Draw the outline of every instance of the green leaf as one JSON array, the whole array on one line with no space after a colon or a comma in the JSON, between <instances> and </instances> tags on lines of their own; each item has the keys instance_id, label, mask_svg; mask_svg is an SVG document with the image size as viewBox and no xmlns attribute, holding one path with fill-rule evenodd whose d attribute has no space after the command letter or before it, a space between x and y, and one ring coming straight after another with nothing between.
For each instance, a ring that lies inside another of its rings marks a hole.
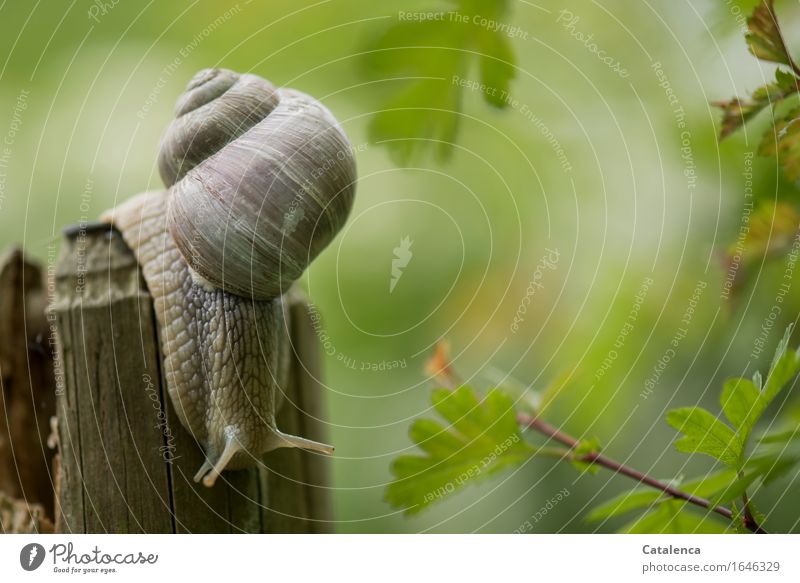
<instances>
[{"instance_id":1,"label":"green leaf","mask_svg":"<svg viewBox=\"0 0 800 583\"><path fill-rule=\"evenodd\" d=\"M593 521L599 521L626 513L631 511L649 507L655 504L664 497L663 493L654 489L637 489L625 492L595 508L588 515L586 520Z\"/></svg>"},{"instance_id":2,"label":"green leaf","mask_svg":"<svg viewBox=\"0 0 800 583\"><path fill-rule=\"evenodd\" d=\"M507 0L458 0L456 11L435 11L441 17L419 21L397 21L375 37L364 52L363 64L366 73L391 90L391 94L369 123L369 140L386 145L395 163L406 166L416 153L432 147L441 161L446 160L452 152L460 121L463 95L465 91L476 91L491 105L503 108L507 103L503 91L507 94L515 74L515 57L507 37L502 32L473 22L476 15L490 22L505 22L508 5ZM471 70L471 61L477 59L480 76L467 78L467 72Z\"/></svg>"},{"instance_id":3,"label":"green leaf","mask_svg":"<svg viewBox=\"0 0 800 583\"><path fill-rule=\"evenodd\" d=\"M678 450L685 453L703 453L711 456L730 466L737 466L740 462L742 451L742 444L735 432L708 411L699 407L689 407L669 411L667 415L667 422L673 427L685 435L674 443Z\"/></svg>"},{"instance_id":4,"label":"green leaf","mask_svg":"<svg viewBox=\"0 0 800 583\"><path fill-rule=\"evenodd\" d=\"M722 504L739 498L758 482L768 485L782 478L792 471L797 469L800 458L800 448L784 445L774 448L762 448L747 460L740 475L726 487L714 493L714 504Z\"/></svg>"},{"instance_id":5,"label":"green leaf","mask_svg":"<svg viewBox=\"0 0 800 583\"><path fill-rule=\"evenodd\" d=\"M619 532L645 534L718 534L727 532L727 525L722 525L717 518L710 514L703 514L687 511L685 502L678 500L670 500L660 504L656 509L645 514L622 528Z\"/></svg>"},{"instance_id":6,"label":"green leaf","mask_svg":"<svg viewBox=\"0 0 800 583\"><path fill-rule=\"evenodd\" d=\"M385 145L397 165L406 165L410 163L414 152L429 147L434 148L441 159L447 158L457 135L461 102L461 94L459 88L451 83L450 79L420 79L407 85L404 89L397 92L373 117L368 130L370 141Z\"/></svg>"},{"instance_id":7,"label":"green leaf","mask_svg":"<svg viewBox=\"0 0 800 583\"><path fill-rule=\"evenodd\" d=\"M594 462L577 459L575 459L599 453L601 449L599 438L593 437L594 438L581 440L578 444L572 451L573 456L572 461L573 466L582 471L587 471L592 474L596 474L600 468Z\"/></svg>"},{"instance_id":8,"label":"green leaf","mask_svg":"<svg viewBox=\"0 0 800 583\"><path fill-rule=\"evenodd\" d=\"M391 468L395 478L386 489L385 498L392 506L405 509L407 514L416 513L465 485L483 479L509 467L522 464L537 451L523 440L516 418L513 401L499 389L492 389L480 400L471 388L461 387L453 391L442 389L432 391L432 403L435 410L447 421L447 426L430 419L418 420L413 424L410 435L425 455L403 455L394 460Z\"/></svg>"},{"instance_id":9,"label":"green leaf","mask_svg":"<svg viewBox=\"0 0 800 583\"><path fill-rule=\"evenodd\" d=\"M793 327L789 325L786 330L782 339L779 343L768 375L767 376L761 399L765 409L787 385L793 379L800 369L800 354L796 351L789 350L789 343Z\"/></svg>"},{"instance_id":10,"label":"green leaf","mask_svg":"<svg viewBox=\"0 0 800 583\"><path fill-rule=\"evenodd\" d=\"M425 20L420 22L416 21L397 21L383 31L369 42L369 50L364 56L363 64L370 74L388 74L394 76L412 75L417 74L426 76L440 74L445 66L450 67L452 62L443 63L434 59L420 59L426 52L444 59L454 46L461 43L460 29L453 26L446 20Z\"/></svg>"},{"instance_id":11,"label":"green leaf","mask_svg":"<svg viewBox=\"0 0 800 583\"><path fill-rule=\"evenodd\" d=\"M724 504L741 497L747 490L759 477L759 473L755 471L748 471L714 494L712 502L715 505Z\"/></svg>"},{"instance_id":12,"label":"green leaf","mask_svg":"<svg viewBox=\"0 0 800 583\"><path fill-rule=\"evenodd\" d=\"M757 473L762 479L765 485L772 483L783 477L792 470L796 469L800 463L800 444L794 441L786 444L773 447L768 446L760 449L747 461L746 470Z\"/></svg>"},{"instance_id":13,"label":"green leaf","mask_svg":"<svg viewBox=\"0 0 800 583\"><path fill-rule=\"evenodd\" d=\"M737 478L737 474L735 470L731 469L724 469L724 470L681 484L681 489L689 493L702 497L708 497L717 492L729 484Z\"/></svg>"},{"instance_id":14,"label":"green leaf","mask_svg":"<svg viewBox=\"0 0 800 583\"><path fill-rule=\"evenodd\" d=\"M755 471L760 472L762 481L764 485L768 485L779 480L788 474L797 469L798 461L800 461L797 456L785 456L772 459L760 459Z\"/></svg>"},{"instance_id":15,"label":"green leaf","mask_svg":"<svg viewBox=\"0 0 800 583\"><path fill-rule=\"evenodd\" d=\"M772 131L765 132L759 146L759 154L766 156L776 156L788 179L797 184L800 180L800 108L795 108L775 121Z\"/></svg>"},{"instance_id":16,"label":"green leaf","mask_svg":"<svg viewBox=\"0 0 800 583\"><path fill-rule=\"evenodd\" d=\"M790 430L770 433L766 434L759 438L759 442L765 444L780 444L789 442L800 439L800 427Z\"/></svg>"},{"instance_id":17,"label":"green leaf","mask_svg":"<svg viewBox=\"0 0 800 583\"><path fill-rule=\"evenodd\" d=\"M774 0L762 0L748 19L747 24L750 32L746 35L748 46L753 55L760 59L787 65L794 67L794 63L785 44L774 9Z\"/></svg>"},{"instance_id":18,"label":"green leaf","mask_svg":"<svg viewBox=\"0 0 800 583\"><path fill-rule=\"evenodd\" d=\"M747 381L743 379L734 379L726 383L721 399L724 411L726 406L732 410L734 415L740 415L744 409L748 411L740 427L740 437L745 445L750 432L770 404L793 379L800 370L800 355L797 351L789 350L789 343L793 327L790 324L778 345L768 374L762 390L757 392L757 396L753 401L753 391L757 387L747 387ZM729 384L735 382L739 388L736 392L729 388ZM730 415L726 409L726 414L730 420Z\"/></svg>"},{"instance_id":19,"label":"green leaf","mask_svg":"<svg viewBox=\"0 0 800 583\"><path fill-rule=\"evenodd\" d=\"M510 90L510 84L516 73L515 66L515 58L507 38L491 32L487 31L479 36L479 52L481 53L479 58L481 81L486 87L491 89L483 92L485 101L498 108L505 108L508 104L508 97Z\"/></svg>"},{"instance_id":20,"label":"green leaf","mask_svg":"<svg viewBox=\"0 0 800 583\"><path fill-rule=\"evenodd\" d=\"M761 392L750 380L742 378L735 378L727 381L724 385L720 398L722 409L728 419L743 437L748 435L755 421L756 404L761 396Z\"/></svg>"},{"instance_id":21,"label":"green leaf","mask_svg":"<svg viewBox=\"0 0 800 583\"><path fill-rule=\"evenodd\" d=\"M599 521L632 511L650 507L661 501L672 500L670 496L656 489L639 487L622 493L592 510L586 518L590 521ZM680 488L688 493L703 497L707 497L723 488L736 478L736 471L727 469L719 472L679 484Z\"/></svg>"},{"instance_id":22,"label":"green leaf","mask_svg":"<svg viewBox=\"0 0 800 583\"><path fill-rule=\"evenodd\" d=\"M720 399L725 415L738 431L738 436L744 448L747 444L751 431L769 405L776 397L790 382L800 370L800 356L797 352L788 349L792 328L790 324L778 345L765 382L760 390L754 383L742 378L729 379L725 384ZM760 384L760 375L758 379Z\"/></svg>"}]
</instances>

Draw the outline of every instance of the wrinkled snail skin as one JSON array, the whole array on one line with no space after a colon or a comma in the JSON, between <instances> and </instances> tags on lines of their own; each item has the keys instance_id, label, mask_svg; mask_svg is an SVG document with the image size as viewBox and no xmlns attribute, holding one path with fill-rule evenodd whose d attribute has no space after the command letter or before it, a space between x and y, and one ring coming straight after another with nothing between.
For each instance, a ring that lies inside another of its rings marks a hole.
<instances>
[{"instance_id":1,"label":"wrinkled snail skin","mask_svg":"<svg viewBox=\"0 0 800 583\"><path fill-rule=\"evenodd\" d=\"M220 290L209 289L194 282L187 265L166 228L167 191L140 194L115 209L111 218L136 256L153 300L159 332L167 391L182 424L204 448L207 458L212 465L221 460L226 449L235 448L238 452L219 469L245 467L261 452L267 451L275 421L275 397L286 380L286 369L278 347L286 345L286 327L283 321L283 297L265 302L246 301ZM219 471L208 479L213 482Z\"/></svg>"},{"instance_id":2,"label":"wrinkled snail skin","mask_svg":"<svg viewBox=\"0 0 800 583\"><path fill-rule=\"evenodd\" d=\"M292 342L289 336L290 304L295 296L291 286L317 254L331 241L348 217L354 194L355 167L349 142L330 112L308 96L289 90L276 89L259 77L223 70L202 70L189 84L176 109L178 116L166 133L159 160L160 171L169 190L148 192L135 196L104 216L118 228L137 258L154 303L168 393L180 421L205 450L206 461L194 478L211 487L224 469L245 468L258 462L263 453L282 447L296 447L332 454L332 446L284 434L276 426L275 416L289 379Z\"/></svg>"}]
</instances>

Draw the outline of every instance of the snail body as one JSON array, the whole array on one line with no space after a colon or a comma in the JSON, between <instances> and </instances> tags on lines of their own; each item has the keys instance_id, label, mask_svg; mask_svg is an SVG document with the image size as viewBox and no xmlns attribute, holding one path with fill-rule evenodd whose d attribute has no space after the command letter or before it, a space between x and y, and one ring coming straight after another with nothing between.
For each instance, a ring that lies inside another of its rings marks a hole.
<instances>
[{"instance_id":1,"label":"snail body","mask_svg":"<svg viewBox=\"0 0 800 583\"><path fill-rule=\"evenodd\" d=\"M154 302L168 394L181 423L205 450L206 461L194 477L210 487L224 469L244 468L257 462L262 454L281 447L297 447L331 454L334 447L280 432L274 418L287 385L293 348L289 332L290 304L296 297L291 285L336 234L346 220L354 197L355 166L348 140L331 113L308 95L276 88L259 77L215 69L202 71L191 81L176 107L177 118L166 132L159 158L160 172L168 190L141 193L104 216L121 232L136 256Z\"/></svg>"}]
</instances>

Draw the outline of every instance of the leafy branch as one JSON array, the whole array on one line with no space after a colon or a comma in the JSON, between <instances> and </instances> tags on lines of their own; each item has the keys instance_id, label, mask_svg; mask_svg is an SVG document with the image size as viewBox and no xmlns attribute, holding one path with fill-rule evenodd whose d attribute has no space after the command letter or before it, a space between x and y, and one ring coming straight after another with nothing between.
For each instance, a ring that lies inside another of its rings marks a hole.
<instances>
[{"instance_id":1,"label":"leafy branch","mask_svg":"<svg viewBox=\"0 0 800 583\"><path fill-rule=\"evenodd\" d=\"M569 460L583 464L600 466L627 477L631 478L644 485L654 488L669 496L712 511L728 519L733 519L734 515L730 509L713 504L711 501L667 483L658 480L644 473L603 455L598 451L591 451L587 453L582 453L581 448L585 446L581 441L559 430L548 423L540 419L522 414L518 416L520 424L535 430L544 435L562 443L570 448L566 456Z\"/></svg>"},{"instance_id":2,"label":"leafy branch","mask_svg":"<svg viewBox=\"0 0 800 583\"><path fill-rule=\"evenodd\" d=\"M508 0L448 0L454 11L399 12L397 21L370 42L364 58L364 68L368 75L391 81L393 90L381 109L374 116L369 126L370 140L385 144L397 164L406 165L414 153L432 145L439 159L444 161L450 156L459 126L463 87L467 86L480 92L487 104L501 109L506 107L510 83L515 75L515 57L509 41L508 29L498 26L486 26L490 23L507 26ZM477 61L478 77L474 80L465 78L473 61Z\"/></svg>"},{"instance_id":3,"label":"leafy branch","mask_svg":"<svg viewBox=\"0 0 800 583\"><path fill-rule=\"evenodd\" d=\"M749 33L745 36L750 52L758 59L780 65L775 72L775 81L760 87L753 91L748 99L735 98L713 103L723 111L720 139L727 137L768 107L773 110L773 129L763 135L759 148L759 154L777 156L788 178L794 182L800 181L800 145L798 141L798 120L800 116L800 108L795 107L782 115L776 113L775 108L800 91L800 69L788 49L774 8L774 0L761 0L747 21Z\"/></svg>"},{"instance_id":4,"label":"leafy branch","mask_svg":"<svg viewBox=\"0 0 800 583\"><path fill-rule=\"evenodd\" d=\"M672 527L693 531L709 528L701 521L687 520L681 512L686 505L698 507L727 519L735 528L757 533L766 532L748 493L758 483L765 485L775 481L800 464L800 451L793 451L787 444L800 444L800 430L768 434L760 438L754 452L748 456L754 428L769 406L800 370L800 352L788 350L791 327L780 342L765 382L757 372L752 379L734 378L725 383L720 398L721 408L730 425L702 407L677 408L667 413L667 422L682 434L675 444L677 450L688 454L701 453L713 457L725 466L724 471L682 484L663 481L604 455L596 439L578 439L547 422L539 412L518 411L515 401L499 388L492 388L481 399L475 391L461 383L443 348L438 349L426 370L446 387L433 392L432 406L449 424L427 419L419 420L412 425L411 438L424 453L399 456L391 466L395 479L386 489L386 500L413 515L464 486L509 468L520 467L536 456L572 462L576 468L594 473L602 468L632 479L641 487L622 495L594 510L589 516L589 520L599 520L646 508L649 512L628 527L626 531ZM524 430L532 430L547 438L545 445L535 445L525 440ZM551 440L564 447L549 447Z\"/></svg>"},{"instance_id":5,"label":"leafy branch","mask_svg":"<svg viewBox=\"0 0 800 583\"><path fill-rule=\"evenodd\" d=\"M771 111L772 126L763 134L758 147L759 155L776 157L786 177L795 184L800 184L800 107L788 103L800 90L800 70L785 41L774 6L774 0L761 0L747 21L748 31L745 38L750 52L760 60L779 65L775 72L775 81L757 88L745 100L735 97L726 101L713 102L723 113L719 139L725 139L767 109ZM761 201L751 215L750 228L744 240L732 244L725 254L725 267L733 280L732 292L736 292L749 275L750 267L764 258L784 256L791 248L798 231L798 213L791 204L785 202ZM735 267L740 262L741 270Z\"/></svg>"}]
</instances>

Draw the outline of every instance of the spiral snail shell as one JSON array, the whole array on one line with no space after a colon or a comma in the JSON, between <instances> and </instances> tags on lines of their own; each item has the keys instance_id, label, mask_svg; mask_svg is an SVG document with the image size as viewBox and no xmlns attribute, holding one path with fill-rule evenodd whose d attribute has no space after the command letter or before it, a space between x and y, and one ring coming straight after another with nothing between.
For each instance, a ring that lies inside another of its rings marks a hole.
<instances>
[{"instance_id":1,"label":"spiral snail shell","mask_svg":"<svg viewBox=\"0 0 800 583\"><path fill-rule=\"evenodd\" d=\"M198 73L178 101L175 119L166 132L159 158L160 175L171 190L168 220L171 235L192 269L204 280L231 293L260 300L271 299L285 292L342 227L353 203L356 174L353 151L341 127L327 108L306 94L288 89L277 89L257 75L239 75L229 70L211 69Z\"/></svg>"},{"instance_id":2,"label":"spiral snail shell","mask_svg":"<svg viewBox=\"0 0 800 583\"><path fill-rule=\"evenodd\" d=\"M176 117L165 134L159 156L159 170L168 190L140 193L104 216L118 228L137 257L153 300L159 331L167 390L180 421L205 450L206 461L194 477L211 487L224 469L244 468L257 462L263 453L282 447L297 447L331 454L331 446L280 432L274 418L289 376L291 354L296 351L287 321L309 314L297 308L299 295L291 286L310 263L330 243L345 222L353 202L356 174L353 153L347 138L331 113L315 99L297 91L276 88L258 76L211 68L197 73L177 102Z\"/></svg>"}]
</instances>

